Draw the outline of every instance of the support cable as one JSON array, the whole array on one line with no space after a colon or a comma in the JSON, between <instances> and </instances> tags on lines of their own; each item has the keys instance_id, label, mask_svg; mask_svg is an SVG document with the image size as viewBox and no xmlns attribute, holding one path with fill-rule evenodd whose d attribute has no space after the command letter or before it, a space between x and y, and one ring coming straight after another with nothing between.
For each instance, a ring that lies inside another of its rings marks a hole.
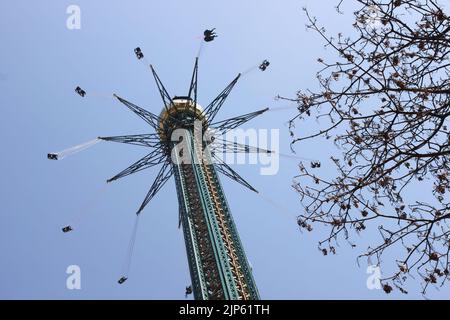
<instances>
[{"instance_id":1,"label":"support cable","mask_svg":"<svg viewBox=\"0 0 450 320\"><path fill-rule=\"evenodd\" d=\"M273 208L277 209L278 212L283 214L284 216L289 218L290 219L294 218L297 222L298 219L298 215L293 214L295 213L290 212L290 210L285 207L263 193L259 192L258 191L258 195L267 203L270 204Z\"/></svg>"},{"instance_id":2,"label":"support cable","mask_svg":"<svg viewBox=\"0 0 450 320\"><path fill-rule=\"evenodd\" d=\"M287 110L298 109L298 104L296 103L291 103L286 105L275 107L269 107L268 111L271 112L282 111Z\"/></svg>"},{"instance_id":3,"label":"support cable","mask_svg":"<svg viewBox=\"0 0 450 320\"><path fill-rule=\"evenodd\" d=\"M139 214L136 214L135 221L132 231L129 243L125 260L123 267L122 274L121 278L118 281L119 285L123 283L128 279L130 271L132 259L134 251L135 246L138 227L140 216Z\"/></svg>"},{"instance_id":4,"label":"support cable","mask_svg":"<svg viewBox=\"0 0 450 320\"><path fill-rule=\"evenodd\" d=\"M196 58L200 58L201 55L203 50L204 44L203 38L201 37L200 36L201 41L200 39L200 43L197 53Z\"/></svg>"},{"instance_id":5,"label":"support cable","mask_svg":"<svg viewBox=\"0 0 450 320\"><path fill-rule=\"evenodd\" d=\"M88 149L103 140L97 138L87 142L68 148L61 151L57 152L48 153L47 158L50 160L61 160L67 157L75 154L79 152Z\"/></svg>"},{"instance_id":6,"label":"support cable","mask_svg":"<svg viewBox=\"0 0 450 320\"><path fill-rule=\"evenodd\" d=\"M77 208L76 213L72 218L69 224L62 228L63 232L66 233L75 229L81 226L87 217L89 213L92 213L92 209L97 203L105 191L108 185L104 184L86 200L87 201Z\"/></svg>"}]
</instances>

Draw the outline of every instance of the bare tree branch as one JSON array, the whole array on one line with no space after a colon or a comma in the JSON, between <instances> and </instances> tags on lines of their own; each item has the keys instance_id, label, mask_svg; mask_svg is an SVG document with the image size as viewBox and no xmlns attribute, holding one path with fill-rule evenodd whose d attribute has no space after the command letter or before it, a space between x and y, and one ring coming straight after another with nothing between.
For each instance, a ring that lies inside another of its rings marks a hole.
<instances>
[{"instance_id":1,"label":"bare tree branch","mask_svg":"<svg viewBox=\"0 0 450 320\"><path fill-rule=\"evenodd\" d=\"M312 223L320 223L330 227L330 234L318 244L323 253L334 252L336 243L341 237L350 242L353 233L362 233L368 225L378 228L381 241L369 247L361 256L380 265L384 254L391 248L402 247L393 252L404 252L397 260L398 271L385 276L382 280L384 290L389 293L393 286L406 294L405 283L414 271L421 276L424 295L430 284L444 285L449 278L450 223L450 205L449 198L450 184L449 171L450 135L448 127L450 114L450 20L436 0L354 0L361 8L354 13L356 37L330 37L305 8L307 27L320 35L328 47L333 49L339 57L333 63L318 59L322 67L317 76L321 92L299 91L296 99L299 112L290 122L292 145L308 139L331 138L343 151L341 155L332 159L338 173L336 177L328 179L318 177L312 170L320 171L320 163L312 163L311 169L301 163L293 186L300 196L307 212L298 218L299 227L312 230ZM315 118L322 124L317 132L304 136L296 136L295 122ZM415 191L420 190L420 194L411 194Z\"/></svg>"}]
</instances>

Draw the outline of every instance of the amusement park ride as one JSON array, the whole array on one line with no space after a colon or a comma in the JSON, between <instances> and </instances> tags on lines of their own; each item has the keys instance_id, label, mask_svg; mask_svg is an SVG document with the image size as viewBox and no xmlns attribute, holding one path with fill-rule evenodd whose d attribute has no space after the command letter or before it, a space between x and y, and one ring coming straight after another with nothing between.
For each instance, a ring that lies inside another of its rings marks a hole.
<instances>
[{"instance_id":1,"label":"amusement park ride","mask_svg":"<svg viewBox=\"0 0 450 320\"><path fill-rule=\"evenodd\" d=\"M134 135L99 137L100 140L137 145L149 148L148 154L107 181L111 182L140 171L159 165L160 169L143 202L137 211L135 230L140 215L146 206L169 179L174 176L179 206L179 223L183 229L188 261L192 284L186 288L186 295L192 293L197 300L217 299L244 300L252 300L259 299L259 294L218 175L223 174L255 192L256 190L217 155L220 152L247 153L271 153L271 151L219 138L229 131L265 112L268 108L217 122L216 116L241 76L237 75L216 98L203 109L198 103L197 96L198 57L197 55L187 97L173 97L168 93L152 65L150 67L163 103L163 109L159 115L144 109L114 94L114 98L146 122L154 132ZM204 42L210 42L217 36L213 29L204 31ZM144 54L139 47L133 50L138 60L144 59ZM270 64L265 59L258 67L263 72ZM209 138L205 135L199 135L198 131L207 132L212 130L215 134ZM59 160L59 153L49 153L48 158L52 160ZM86 96L86 91L78 87L74 90L82 97ZM62 228L63 232L69 232L74 229L69 225ZM126 274L119 279L118 283L124 283L127 279Z\"/></svg>"}]
</instances>

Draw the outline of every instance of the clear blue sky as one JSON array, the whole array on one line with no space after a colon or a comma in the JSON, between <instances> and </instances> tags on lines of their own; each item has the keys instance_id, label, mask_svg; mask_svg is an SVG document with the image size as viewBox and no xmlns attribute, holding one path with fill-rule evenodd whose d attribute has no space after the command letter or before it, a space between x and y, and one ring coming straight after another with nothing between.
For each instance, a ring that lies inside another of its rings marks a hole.
<instances>
[{"instance_id":1,"label":"clear blue sky","mask_svg":"<svg viewBox=\"0 0 450 320\"><path fill-rule=\"evenodd\" d=\"M206 27L216 27L219 37L204 49L200 61L199 102L205 106L238 73L266 58L272 62L268 72L252 72L239 83L219 115L220 119L270 106L284 105L273 100L275 95L293 96L299 88L315 87L314 75L318 68L317 57L329 55L318 35L304 30L305 18L301 9L305 4L333 32L352 30L351 3L344 7L347 14L341 17L336 16L333 1L244 1L240 0L218 1L31 1L17 0L0 2L0 92L2 148L0 190L0 269L1 273L0 298L87 299L184 299L184 287L190 282L182 231L177 229L178 211L174 182L170 181L147 207L141 220L130 278L123 286L117 285L136 211L153 180L157 170L148 170L108 185L106 180L145 154L145 148L103 142L93 148L62 161L47 161L46 154L104 135L135 134L149 132L146 124L112 99L88 95L93 92L110 96L114 92L154 112L161 110L161 103L148 69L136 60L132 50L138 45L154 65L172 95L186 94L201 34ZM404 296L395 291L387 297L381 290L367 290L365 262L359 268L355 258L376 235L375 231L360 239L361 246L352 249L343 243L338 255L324 257L317 249L317 241L325 235L324 230L301 235L293 217L301 211L297 196L291 187L291 179L297 172L297 161L282 158L279 174L272 176L259 176L259 167L236 165L236 169L259 190L287 208L285 212L271 206L260 197L223 177L222 182L262 297L267 299L358 298L420 298L418 285L410 284L410 295ZM282 151L289 154L289 139L286 123L296 110L266 113L246 126L280 129ZM66 267L73 264L81 266L82 290L66 290ZM328 157L330 150L325 144L306 144L296 152L300 156L310 158ZM72 3L81 7L81 30L68 30L66 9ZM87 217L75 232L63 234L60 229L81 211L86 211ZM430 288L429 298L448 298L450 291L446 288L439 292ZM78 84L89 92L83 100L72 91Z\"/></svg>"}]
</instances>

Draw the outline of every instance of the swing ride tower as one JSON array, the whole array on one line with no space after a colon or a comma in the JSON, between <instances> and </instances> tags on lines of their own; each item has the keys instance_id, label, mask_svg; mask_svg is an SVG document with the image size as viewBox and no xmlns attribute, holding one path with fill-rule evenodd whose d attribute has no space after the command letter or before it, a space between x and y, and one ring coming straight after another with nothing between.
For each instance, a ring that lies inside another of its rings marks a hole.
<instances>
[{"instance_id":1,"label":"swing ride tower","mask_svg":"<svg viewBox=\"0 0 450 320\"><path fill-rule=\"evenodd\" d=\"M182 129L181 142L175 145L170 141L165 142L172 146L172 169L174 173L179 204L180 218L183 229L193 291L195 299L236 299L254 300L259 298L258 291L235 225L232 218L231 213L207 144L202 137L201 129L207 127L204 115L199 106L189 99L173 99L174 103L168 111L173 119L167 117L167 112L163 112L160 127L164 128L168 126L173 129ZM192 125L190 119L202 124L199 131ZM161 134L163 141L168 138ZM182 124L186 118L188 123Z\"/></svg>"},{"instance_id":2,"label":"swing ride tower","mask_svg":"<svg viewBox=\"0 0 450 320\"><path fill-rule=\"evenodd\" d=\"M238 153L271 153L271 151L223 139L225 133L269 110L265 109L220 121L215 121L215 117L235 85L241 76L239 73L224 90L203 110L197 102L197 90L198 58L196 58L188 95L184 97L173 97L169 95L152 65L150 67L163 103L163 111L157 115L134 104L114 94L117 100L149 124L154 133L106 137L99 137L100 140L124 143L142 146L150 149L148 154L106 182L110 182L154 166L162 165L143 202L137 212L138 217L150 201L173 175L175 181L179 207L179 224L183 230L190 273L192 282L191 287L196 300L220 299L225 300L259 300L259 294L223 189L217 173L223 174L253 191L258 192L225 162L219 155L227 152ZM143 53L136 47L135 52L138 59L143 59ZM122 277L119 283L123 283L127 277ZM205 133L214 132L212 136Z\"/></svg>"}]
</instances>

